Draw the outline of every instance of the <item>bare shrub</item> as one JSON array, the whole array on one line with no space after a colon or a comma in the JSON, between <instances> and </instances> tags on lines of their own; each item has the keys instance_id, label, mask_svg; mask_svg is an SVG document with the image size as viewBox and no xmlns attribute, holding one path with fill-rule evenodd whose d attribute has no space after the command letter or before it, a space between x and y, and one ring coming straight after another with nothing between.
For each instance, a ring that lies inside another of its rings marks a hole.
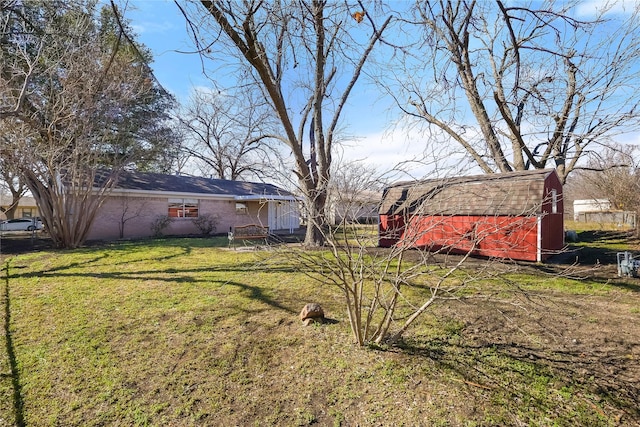
<instances>
[{"instance_id":1,"label":"bare shrub","mask_svg":"<svg viewBox=\"0 0 640 427\"><path fill-rule=\"evenodd\" d=\"M2 166L17 174L33 195L54 246L61 248L76 248L83 244L102 205L117 182L119 174L126 168L133 165L148 168L164 163L162 156L172 148L171 128L165 123L174 99L157 83L148 64L150 52L131 37L127 22L120 19L116 8L85 1L59 2L11 2L1 2L2 40L0 44L0 117L2 121Z\"/></svg>"},{"instance_id":2,"label":"bare shrub","mask_svg":"<svg viewBox=\"0 0 640 427\"><path fill-rule=\"evenodd\" d=\"M196 218L192 219L192 222L204 236L212 233L216 231L220 218L218 215L206 214L201 214Z\"/></svg>"},{"instance_id":3,"label":"bare shrub","mask_svg":"<svg viewBox=\"0 0 640 427\"><path fill-rule=\"evenodd\" d=\"M150 225L154 237L158 237L162 236L164 232L169 226L173 222L173 218L172 218L167 215L157 215L153 220Z\"/></svg>"},{"instance_id":4,"label":"bare shrub","mask_svg":"<svg viewBox=\"0 0 640 427\"><path fill-rule=\"evenodd\" d=\"M316 250L292 247L282 249L286 262L323 286L335 286L342 295L355 341L360 345L393 345L399 342L410 327L435 304L475 297L495 299L505 292L520 292L519 285L507 277L518 265L504 260L521 259L561 249L548 246L530 246L531 237L536 235L539 221L547 217L549 226L557 226L562 209L557 207L558 194L545 187L531 184L547 178L546 174L530 173L518 183L510 176L502 179L500 186L493 177L489 187L482 177L423 180L387 187L380 208L380 223L377 232L345 218L339 226L325 229L326 248ZM356 211L347 204L346 212ZM470 260L477 255L484 258Z\"/></svg>"}]
</instances>

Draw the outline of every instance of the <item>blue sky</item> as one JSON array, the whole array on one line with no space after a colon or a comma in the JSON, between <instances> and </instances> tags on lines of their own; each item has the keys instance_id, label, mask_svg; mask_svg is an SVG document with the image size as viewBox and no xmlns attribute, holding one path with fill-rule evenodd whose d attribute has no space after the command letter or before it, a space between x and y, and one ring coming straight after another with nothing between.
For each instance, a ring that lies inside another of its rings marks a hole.
<instances>
[{"instance_id":1,"label":"blue sky","mask_svg":"<svg viewBox=\"0 0 640 427\"><path fill-rule=\"evenodd\" d=\"M188 99L190 91L194 86L211 87L211 82L203 76L201 58L196 54L192 53L193 47L188 35L184 18L178 8L172 1L154 0L131 0L124 13L138 37L138 40L152 50L154 60L152 67L157 78L165 88L184 103ZM346 131L354 140L346 143L342 150L346 158L353 160L366 158L367 162L383 170L389 168L423 150L416 144L409 144L405 133L399 131L393 132L386 131L393 118L382 103L374 102L378 97L377 93L371 93L372 88L364 85L361 80L356 89L358 93L350 98L350 104L343 115ZM416 171L419 176L427 171Z\"/></svg>"},{"instance_id":2,"label":"blue sky","mask_svg":"<svg viewBox=\"0 0 640 427\"><path fill-rule=\"evenodd\" d=\"M136 0L130 3L125 13L138 37L138 40L152 50L154 61L152 65L156 76L166 89L175 95L182 101L187 99L192 86L207 86L208 82L202 75L200 57L196 54L185 53L194 51L186 30L185 21L176 5L172 1L154 0Z\"/></svg>"},{"instance_id":3,"label":"blue sky","mask_svg":"<svg viewBox=\"0 0 640 427\"><path fill-rule=\"evenodd\" d=\"M185 103L193 86L212 87L212 83L203 76L201 59L198 54L193 53L192 43L188 35L185 20L177 6L172 1L156 0L129 0L125 14L138 36L138 40L151 49L154 59L152 66L156 76L163 86L180 100ZM345 157L349 159L364 159L383 170L391 168L397 163L420 154L425 146L422 142L424 136L401 127L390 129L392 122L398 118L387 111L386 106L375 101L377 96L372 87L365 84L361 79L343 115L346 133L354 138L343 147ZM591 15L595 9L601 6L601 0L591 0L583 3L577 12L581 16ZM617 12L623 12L625 8L631 7L640 0L628 0L618 5ZM620 138L621 142L638 143L640 139L636 133ZM419 177L429 171L430 166L416 168L411 175Z\"/></svg>"}]
</instances>

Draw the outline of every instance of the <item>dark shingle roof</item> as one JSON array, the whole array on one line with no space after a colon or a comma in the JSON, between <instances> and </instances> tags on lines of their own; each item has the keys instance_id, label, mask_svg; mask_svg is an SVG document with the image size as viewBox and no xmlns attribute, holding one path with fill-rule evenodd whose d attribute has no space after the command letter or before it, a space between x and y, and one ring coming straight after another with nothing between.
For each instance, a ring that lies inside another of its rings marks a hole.
<instances>
[{"instance_id":1,"label":"dark shingle roof","mask_svg":"<svg viewBox=\"0 0 640 427\"><path fill-rule=\"evenodd\" d=\"M552 169L492 174L400 183L386 188L379 211L382 215L411 214L434 215L521 215L539 213L545 196L543 193L545 180L552 173L556 172Z\"/></svg>"},{"instance_id":2,"label":"dark shingle roof","mask_svg":"<svg viewBox=\"0 0 640 427\"><path fill-rule=\"evenodd\" d=\"M156 173L136 172L125 171L121 173L116 184L115 188L125 190L155 191L181 193L238 196L292 196L290 193L271 184L206 178L199 177L168 175Z\"/></svg>"}]
</instances>

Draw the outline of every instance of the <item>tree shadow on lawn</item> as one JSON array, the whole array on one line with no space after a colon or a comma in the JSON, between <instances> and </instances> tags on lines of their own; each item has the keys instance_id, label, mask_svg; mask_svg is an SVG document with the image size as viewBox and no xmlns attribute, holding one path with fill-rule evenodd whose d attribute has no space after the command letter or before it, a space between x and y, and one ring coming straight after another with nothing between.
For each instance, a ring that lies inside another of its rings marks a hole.
<instances>
[{"instance_id":1,"label":"tree shadow on lawn","mask_svg":"<svg viewBox=\"0 0 640 427\"><path fill-rule=\"evenodd\" d=\"M616 288L623 289L634 292L640 292L640 278L618 276L617 267L617 260L611 263L603 265L599 263L592 265L585 265L579 262L574 264L566 263L554 263L536 264L524 265L535 271L543 277L564 277L568 279L583 281L587 281L594 284Z\"/></svg>"},{"instance_id":2,"label":"tree shadow on lawn","mask_svg":"<svg viewBox=\"0 0 640 427\"><path fill-rule=\"evenodd\" d=\"M212 235L208 236L197 235L195 236L171 236L109 240L88 240L80 247L72 249L76 251L88 251L104 249L123 252L139 250L141 246L150 245L167 248L178 247L189 250L195 247L227 248L226 239L222 240L219 236ZM0 252L1 256L47 251L69 251L69 249L56 248L48 234L39 234L33 235L22 233L0 236Z\"/></svg>"},{"instance_id":3,"label":"tree shadow on lawn","mask_svg":"<svg viewBox=\"0 0 640 427\"><path fill-rule=\"evenodd\" d=\"M103 253L94 260L84 261L81 263L95 262L101 259L105 259L111 256L117 257L117 253L122 253L140 251L140 247L149 244L150 240L136 240L108 242L100 241L92 241L81 247L71 250L55 248L50 238L42 237L32 239L22 236L14 236L10 238L2 237L0 252L3 258L14 255L46 251L56 253L71 253L73 250L76 253L89 253L101 250L107 250L116 254L111 254ZM159 257L152 258L156 261L168 260L180 256L189 255L194 247L181 239L175 241L179 244L164 246L167 248L173 248L177 247L182 249L182 251ZM75 265L69 265L58 267L61 269L71 268ZM126 264L132 261L125 261Z\"/></svg>"},{"instance_id":4,"label":"tree shadow on lawn","mask_svg":"<svg viewBox=\"0 0 640 427\"><path fill-rule=\"evenodd\" d=\"M579 232L578 237L580 242L589 243L593 243L601 241L626 240L633 238L635 232L626 230L615 231L601 230L588 230Z\"/></svg>"},{"instance_id":5,"label":"tree shadow on lawn","mask_svg":"<svg viewBox=\"0 0 640 427\"><path fill-rule=\"evenodd\" d=\"M291 314L295 314L295 310L292 309L283 305L277 301L269 297L264 293L262 288L238 282L232 281L227 281L223 282L218 282L223 286L232 286L240 288L243 291L247 292L250 299L261 302L273 308L284 311ZM239 308L239 310L247 311L246 310Z\"/></svg>"},{"instance_id":6,"label":"tree shadow on lawn","mask_svg":"<svg viewBox=\"0 0 640 427\"><path fill-rule=\"evenodd\" d=\"M579 236L579 243L569 245L560 253L553 256L543 263L519 263L547 275L556 275L578 280L585 280L595 283L624 289L635 292L640 292L640 279L632 277L619 277L617 254L625 251L632 252L632 256L637 256L637 249L640 242L634 237L633 232L625 231L596 231L582 231ZM624 249L618 249L606 246L615 244L622 245Z\"/></svg>"},{"instance_id":7,"label":"tree shadow on lawn","mask_svg":"<svg viewBox=\"0 0 640 427\"><path fill-rule=\"evenodd\" d=\"M638 242L632 231L613 231L591 230L578 233L578 243L567 246L570 253L575 254L575 260L583 264L617 264L616 253L631 250L637 246ZM606 246L621 244L627 246L629 249L617 249Z\"/></svg>"},{"instance_id":8,"label":"tree shadow on lawn","mask_svg":"<svg viewBox=\"0 0 640 427\"><path fill-rule=\"evenodd\" d=\"M54 268L11 274L11 278L54 277L62 278L79 277L102 279L132 280L133 281L148 280L184 283L210 282L210 278L200 277L208 273L224 272L233 273L243 273L250 274L258 272L265 273L298 273L302 270L287 266L274 267L270 266L262 266L258 263L253 262L243 263L234 263L223 265L215 265L199 268L180 268L168 267L164 269L143 269L132 271L95 272L91 270L96 267L95 263L110 257L104 254L91 260L76 262ZM66 270L85 267L89 271L70 272ZM23 265L12 265L12 269L25 269ZM143 259L137 262L144 262Z\"/></svg>"},{"instance_id":9,"label":"tree shadow on lawn","mask_svg":"<svg viewBox=\"0 0 640 427\"><path fill-rule=\"evenodd\" d=\"M11 382L13 403L13 416L16 426L21 427L25 425L24 416L24 403L22 395L22 387L15 350L11 328L11 298L9 282L9 262L5 267L5 273L4 294L2 298L4 307L4 311L3 315L4 319L4 336L5 348L9 366L10 374L2 374L2 376L6 376L11 378Z\"/></svg>"},{"instance_id":10,"label":"tree shadow on lawn","mask_svg":"<svg viewBox=\"0 0 640 427\"><path fill-rule=\"evenodd\" d=\"M53 245L52 241L49 237L39 234L34 235L25 233L13 233L9 235L5 234L0 235L0 254L4 257L11 255L34 252L53 249Z\"/></svg>"},{"instance_id":11,"label":"tree shadow on lawn","mask_svg":"<svg viewBox=\"0 0 640 427\"><path fill-rule=\"evenodd\" d=\"M65 265L12 275L13 278L48 277L83 277L103 279L134 280L138 281L142 279L147 280L166 281L182 283L187 282L198 282L202 280L202 276L208 273L222 272L251 274L255 272L274 273L299 273L304 272L300 265L275 264L266 257L246 262L231 261L225 264L214 263L210 266L198 268L191 268L167 267L163 269L141 269L134 271L126 271L96 272L95 269L102 266L110 267L115 265L124 264L130 266L135 263L140 264L142 268L148 262L165 262L180 257L187 257L191 254L193 249L190 237L181 239L167 240L175 243L164 247L181 249L172 253L160 256L149 256L140 251L140 246L145 244L145 240L132 241L128 244L122 242L79 248L75 250L85 253L91 253L104 248L105 252L100 252L93 258L80 261L73 261ZM142 257L135 259L120 260L119 253L131 251L143 253ZM68 270L85 268L85 271L69 272ZM14 264L11 268L24 268L22 265ZM196 239L197 242L204 239Z\"/></svg>"},{"instance_id":12,"label":"tree shadow on lawn","mask_svg":"<svg viewBox=\"0 0 640 427\"><path fill-rule=\"evenodd\" d=\"M64 272L68 269L83 267L91 269L93 263L100 261L108 256L102 255L88 261L77 262L51 269L37 271L15 272L15 269L22 269L24 266L12 266L12 272L8 279L29 278L35 277L44 278L74 278L81 277L85 278L124 281L130 281L135 284L142 280L146 281L174 283L217 283L221 286L233 286L245 291L250 299L259 301L271 307L291 313L296 311L283 305L266 295L263 288L238 281L213 279L204 276L208 273L218 272L241 273L250 274L257 271L270 273L293 272L290 268L276 269L256 269L256 264L252 263L227 265L193 269L168 268L164 270L143 270L124 272L120 271L112 272L95 272L91 271L79 272Z\"/></svg>"},{"instance_id":13,"label":"tree shadow on lawn","mask_svg":"<svg viewBox=\"0 0 640 427\"><path fill-rule=\"evenodd\" d=\"M496 404L513 402L513 407L506 410L516 413L525 405L535 409L529 414L538 412L571 424L576 422L576 416L592 420L604 418L615 424L630 425L640 424L640 374L636 360L628 355L612 355L594 348L569 350L536 348L515 343L503 344L490 343L482 344L452 342L453 339L440 338L426 341L403 341L398 347L407 354L428 358L438 367L461 378L452 380L463 383Z\"/></svg>"}]
</instances>

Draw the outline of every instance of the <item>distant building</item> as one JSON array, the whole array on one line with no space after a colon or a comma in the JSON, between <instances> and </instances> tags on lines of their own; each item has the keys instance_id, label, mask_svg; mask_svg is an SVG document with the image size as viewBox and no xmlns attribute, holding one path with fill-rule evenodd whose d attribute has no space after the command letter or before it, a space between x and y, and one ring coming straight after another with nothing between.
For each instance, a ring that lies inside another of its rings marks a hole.
<instances>
[{"instance_id":1,"label":"distant building","mask_svg":"<svg viewBox=\"0 0 640 427\"><path fill-rule=\"evenodd\" d=\"M579 221L582 214L584 218L584 213L591 212L606 212L611 210L611 202L607 199L582 199L573 201L574 220Z\"/></svg>"},{"instance_id":2,"label":"distant building","mask_svg":"<svg viewBox=\"0 0 640 427\"><path fill-rule=\"evenodd\" d=\"M621 226L635 227L636 223L636 213L632 211L626 211L614 209L611 202L607 199L582 199L573 201L574 220L581 222L590 222L614 224Z\"/></svg>"},{"instance_id":3,"label":"distant building","mask_svg":"<svg viewBox=\"0 0 640 427\"><path fill-rule=\"evenodd\" d=\"M19 201L18 205L13 218L31 218L39 216L39 211L34 198L30 196L23 196ZM7 219L5 212L9 209L12 203L12 196L8 194L0 194L0 219Z\"/></svg>"},{"instance_id":4,"label":"distant building","mask_svg":"<svg viewBox=\"0 0 640 427\"><path fill-rule=\"evenodd\" d=\"M328 221L332 224L336 225L344 223L376 224L378 220L378 210L382 195L382 191L362 191L355 195L341 194L332 194L328 199L327 205L325 209Z\"/></svg>"}]
</instances>

